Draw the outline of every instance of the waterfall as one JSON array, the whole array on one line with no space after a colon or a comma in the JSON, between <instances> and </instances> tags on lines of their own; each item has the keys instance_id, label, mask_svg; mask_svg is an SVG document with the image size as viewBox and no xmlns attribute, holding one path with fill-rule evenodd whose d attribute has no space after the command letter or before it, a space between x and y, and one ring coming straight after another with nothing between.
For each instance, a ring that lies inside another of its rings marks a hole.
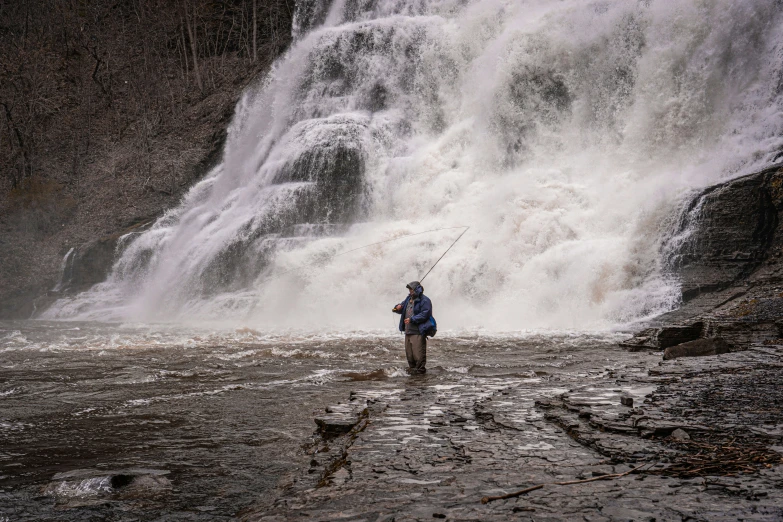
<instances>
[{"instance_id":1,"label":"waterfall","mask_svg":"<svg viewBox=\"0 0 783 522\"><path fill-rule=\"evenodd\" d=\"M420 277L458 235L460 230L436 232L376 245L333 259L338 252L430 229L458 226L472 227L424 282L441 329L606 329L676 307L680 288L662 264L661 247L679 206L692 190L767 166L783 145L783 13L777 0L670 1L666 0L299 0L294 28L295 41L262 82L242 95L229 130L222 163L189 191L184 200L145 232L128 241L106 281L81 294L59 300L43 314L44 318L151 321L216 321L262 328L356 330L394 327L390 308L405 295L405 284Z\"/></svg>"}]
</instances>

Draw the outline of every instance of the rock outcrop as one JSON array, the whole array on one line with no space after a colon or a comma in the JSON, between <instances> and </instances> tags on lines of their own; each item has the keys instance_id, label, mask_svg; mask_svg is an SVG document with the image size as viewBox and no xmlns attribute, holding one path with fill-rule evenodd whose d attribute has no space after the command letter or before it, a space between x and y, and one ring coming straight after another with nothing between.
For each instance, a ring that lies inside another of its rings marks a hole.
<instances>
[{"instance_id":1,"label":"rock outcrop","mask_svg":"<svg viewBox=\"0 0 783 522\"><path fill-rule=\"evenodd\" d=\"M718 355L730 352L730 347L722 338L699 339L666 348L664 352L664 360L669 360L684 357L694 357Z\"/></svg>"},{"instance_id":2,"label":"rock outcrop","mask_svg":"<svg viewBox=\"0 0 783 522\"><path fill-rule=\"evenodd\" d=\"M56 300L64 296L80 292L88 289L92 286L105 280L108 276L117 256L121 242L127 242L132 236L145 230L154 222L154 218L143 218L133 220L129 225L116 232L78 246L71 249L64 259L60 281L52 288L48 290L41 288L40 293L35 299L21 300L23 304L14 310L18 317L35 318Z\"/></svg>"},{"instance_id":3,"label":"rock outcrop","mask_svg":"<svg viewBox=\"0 0 783 522\"><path fill-rule=\"evenodd\" d=\"M709 187L692 199L680 218L678 226L664 252L667 264L682 284L682 304L680 308L657 318L645 329L620 344L631 351L651 349L660 350L699 339L720 337L736 349L741 349L752 342L772 342L783 337L783 233L781 226L783 207L783 167L776 166L757 173Z\"/></svg>"},{"instance_id":4,"label":"rock outcrop","mask_svg":"<svg viewBox=\"0 0 783 522\"><path fill-rule=\"evenodd\" d=\"M704 331L704 326L703 322L698 321L691 324L683 325L677 325L646 329L638 333L632 338L620 343L622 347L626 348L630 351L642 351L648 349L665 349L669 347L699 339Z\"/></svg>"},{"instance_id":5,"label":"rock outcrop","mask_svg":"<svg viewBox=\"0 0 783 522\"><path fill-rule=\"evenodd\" d=\"M115 260L117 248L121 238L127 239L132 235L140 233L153 223L153 218L137 220L119 231L74 248L65 259L62 277L58 289L63 292L82 291L97 283L104 281L108 275Z\"/></svg>"},{"instance_id":6,"label":"rock outcrop","mask_svg":"<svg viewBox=\"0 0 783 522\"><path fill-rule=\"evenodd\" d=\"M681 237L691 230L686 240L674 246L669 253L669 262L681 278L683 299L686 303L702 294L718 291L742 283L771 257L779 257L783 239L778 232L779 214L783 207L782 199L783 170L778 167L708 188L692 200L688 208L681 218L677 235Z\"/></svg>"}]
</instances>

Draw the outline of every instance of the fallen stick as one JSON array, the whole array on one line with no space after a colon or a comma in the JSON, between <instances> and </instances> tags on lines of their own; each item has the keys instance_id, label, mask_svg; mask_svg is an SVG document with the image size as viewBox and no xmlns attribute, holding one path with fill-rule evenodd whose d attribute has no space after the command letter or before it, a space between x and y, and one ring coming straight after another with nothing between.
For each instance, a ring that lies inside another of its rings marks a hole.
<instances>
[{"instance_id":1,"label":"fallen stick","mask_svg":"<svg viewBox=\"0 0 783 522\"><path fill-rule=\"evenodd\" d=\"M748 350L754 351L758 352L777 357L781 357L781 355L772 351L765 350L754 347L749 347Z\"/></svg>"},{"instance_id":2,"label":"fallen stick","mask_svg":"<svg viewBox=\"0 0 783 522\"><path fill-rule=\"evenodd\" d=\"M549 483L541 484L523 489L509 494L497 496L486 496L481 499L481 504L486 504L492 501L498 500L502 500L517 497L522 495L542 488L547 485L558 485L560 486L586 483L595 481L619 478L627 475L641 468L647 464L642 464L642 465L622 473L616 474L603 475L587 479L563 482Z\"/></svg>"},{"instance_id":3,"label":"fallen stick","mask_svg":"<svg viewBox=\"0 0 783 522\"><path fill-rule=\"evenodd\" d=\"M540 484L535 486L534 486L512 493L500 496L492 496L484 497L480 500L482 504L486 504L491 501L511 498L519 496L523 494L543 488L547 484Z\"/></svg>"}]
</instances>

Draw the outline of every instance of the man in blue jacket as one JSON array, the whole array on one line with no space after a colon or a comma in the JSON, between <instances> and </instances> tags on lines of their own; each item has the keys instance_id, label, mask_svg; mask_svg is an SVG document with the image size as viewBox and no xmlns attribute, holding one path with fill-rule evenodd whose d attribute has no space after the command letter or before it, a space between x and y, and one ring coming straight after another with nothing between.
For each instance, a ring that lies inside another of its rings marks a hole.
<instances>
[{"instance_id":1,"label":"man in blue jacket","mask_svg":"<svg viewBox=\"0 0 783 522\"><path fill-rule=\"evenodd\" d=\"M404 301L393 308L394 313L401 314L399 329L405 333L405 350L410 373L426 373L426 336L434 330L434 324L431 320L432 314L432 304L429 298L423 295L423 288L418 280L407 284L409 294Z\"/></svg>"}]
</instances>

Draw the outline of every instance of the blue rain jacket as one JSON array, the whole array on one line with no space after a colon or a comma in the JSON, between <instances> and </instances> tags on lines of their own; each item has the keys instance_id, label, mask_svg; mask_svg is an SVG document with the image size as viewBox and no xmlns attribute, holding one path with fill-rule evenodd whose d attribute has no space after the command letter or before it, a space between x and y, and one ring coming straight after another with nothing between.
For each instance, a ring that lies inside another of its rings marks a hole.
<instances>
[{"instance_id":1,"label":"blue rain jacket","mask_svg":"<svg viewBox=\"0 0 783 522\"><path fill-rule=\"evenodd\" d=\"M418 325L419 331L421 335L427 335L428 331L433 327L433 322L429 321L432 316L432 305L431 301L427 296L423 295L423 287L419 285L415 288L414 314L411 318L411 322ZM399 325L399 330L405 332L405 326L404 321L406 308L411 297L409 294L400 305L401 306L400 313L401 315Z\"/></svg>"}]
</instances>

